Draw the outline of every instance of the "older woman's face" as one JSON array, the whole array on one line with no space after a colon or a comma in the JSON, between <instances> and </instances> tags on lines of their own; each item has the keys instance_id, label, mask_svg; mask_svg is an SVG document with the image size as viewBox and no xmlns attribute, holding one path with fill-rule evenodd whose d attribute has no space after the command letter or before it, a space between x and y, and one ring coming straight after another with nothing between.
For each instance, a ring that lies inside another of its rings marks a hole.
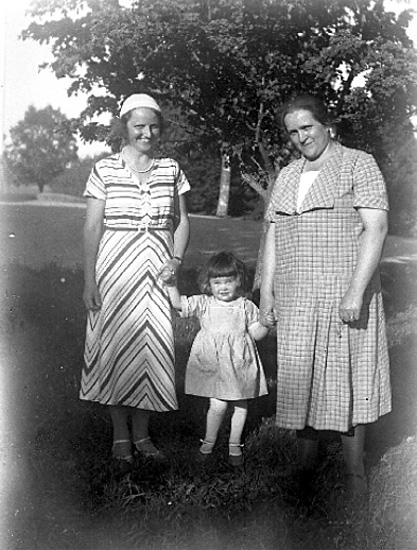
<instances>
[{"instance_id":1,"label":"older woman's face","mask_svg":"<svg viewBox=\"0 0 417 550\"><path fill-rule=\"evenodd\" d=\"M318 121L310 111L301 109L285 115L284 122L287 131L293 144L305 158L312 161L320 157L326 148L330 140L329 127L324 125Z\"/></svg>"},{"instance_id":2,"label":"older woman's face","mask_svg":"<svg viewBox=\"0 0 417 550\"><path fill-rule=\"evenodd\" d=\"M147 108L138 108L133 110L126 126L127 131L128 143L140 152L147 153L157 144L161 134L161 129L159 116L154 110Z\"/></svg>"}]
</instances>

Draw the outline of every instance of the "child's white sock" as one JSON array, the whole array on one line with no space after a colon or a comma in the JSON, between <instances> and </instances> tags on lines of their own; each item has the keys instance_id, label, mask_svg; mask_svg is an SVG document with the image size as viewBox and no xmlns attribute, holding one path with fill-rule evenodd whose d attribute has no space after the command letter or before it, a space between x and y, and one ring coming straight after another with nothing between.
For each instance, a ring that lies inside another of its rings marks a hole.
<instances>
[{"instance_id":1,"label":"child's white sock","mask_svg":"<svg viewBox=\"0 0 417 550\"><path fill-rule=\"evenodd\" d=\"M220 427L225 413L227 409L228 403L214 398L210 398L210 406L207 414L206 427L206 432L204 440L200 450L203 454L207 454L211 453L215 444Z\"/></svg>"},{"instance_id":2,"label":"child's white sock","mask_svg":"<svg viewBox=\"0 0 417 550\"><path fill-rule=\"evenodd\" d=\"M234 456L239 456L242 454L241 445L241 438L247 415L247 402L240 402L234 405L234 409L231 420L231 426L229 442L229 455Z\"/></svg>"}]
</instances>

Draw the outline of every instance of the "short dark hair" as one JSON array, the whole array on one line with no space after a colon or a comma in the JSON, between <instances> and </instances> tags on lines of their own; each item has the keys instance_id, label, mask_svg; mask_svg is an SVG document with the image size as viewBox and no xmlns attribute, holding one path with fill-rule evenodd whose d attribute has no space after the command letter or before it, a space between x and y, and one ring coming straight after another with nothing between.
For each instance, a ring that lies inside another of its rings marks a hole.
<instances>
[{"instance_id":1,"label":"short dark hair","mask_svg":"<svg viewBox=\"0 0 417 550\"><path fill-rule=\"evenodd\" d=\"M212 294L210 284L210 279L221 277L235 277L239 279L240 283L240 294L243 295L245 291L247 279L247 273L245 264L232 253L227 251L223 251L216 254L209 259L203 271L200 276L200 290L205 294L210 295Z\"/></svg>"},{"instance_id":2,"label":"short dark hair","mask_svg":"<svg viewBox=\"0 0 417 550\"><path fill-rule=\"evenodd\" d=\"M280 112L280 118L282 126L286 131L286 128L284 120L287 115L299 110L305 110L310 112L318 122L326 126L331 126L333 123L333 119L324 102L316 96L306 93L293 96L284 103Z\"/></svg>"}]
</instances>

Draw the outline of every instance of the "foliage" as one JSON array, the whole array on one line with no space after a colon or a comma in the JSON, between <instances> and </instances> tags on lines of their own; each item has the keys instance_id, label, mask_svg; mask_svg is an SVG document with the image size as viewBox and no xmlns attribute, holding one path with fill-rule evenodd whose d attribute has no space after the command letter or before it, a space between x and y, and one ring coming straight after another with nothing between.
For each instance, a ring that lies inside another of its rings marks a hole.
<instances>
[{"instance_id":1,"label":"foliage","mask_svg":"<svg viewBox=\"0 0 417 550\"><path fill-rule=\"evenodd\" d=\"M105 139L107 127L94 121L94 117L103 113L116 114L123 98L133 92L148 91L154 94L170 112L175 111L176 126L185 128L188 135L177 147L216 158L226 152L237 158L243 181L262 195L268 190L276 174L292 157L285 134L276 119L283 101L295 91L315 92L330 105L338 123L339 137L345 144L372 152L381 162L390 153L385 136L385 127L408 133L412 130L410 118L417 113L417 55L406 33L412 10L406 10L398 16L385 10L383 1L359 0L138 0L120 3L116 0L38 0L32 6L32 15L37 18L23 33L24 37L50 44L54 58L50 66L58 77L65 76L73 80L68 93L86 92L89 97L87 107L71 125L86 140ZM408 197L410 186L408 178L397 182L403 196ZM199 193L208 186L206 177L194 181Z\"/></svg>"},{"instance_id":2,"label":"foliage","mask_svg":"<svg viewBox=\"0 0 417 550\"><path fill-rule=\"evenodd\" d=\"M417 142L415 134L401 127L391 127L387 124L384 129L382 154L377 157L388 183L388 188L390 209L389 216L391 234L406 234L413 237L417 237L417 221L416 217L417 207Z\"/></svg>"},{"instance_id":3,"label":"foliage","mask_svg":"<svg viewBox=\"0 0 417 550\"><path fill-rule=\"evenodd\" d=\"M101 158L108 155L108 153L103 153L93 158L91 157L87 157L79 159L72 163L70 167L53 179L50 183L51 189L55 192L65 193L69 195L82 196L85 189L86 183L95 162L97 162Z\"/></svg>"},{"instance_id":4,"label":"foliage","mask_svg":"<svg viewBox=\"0 0 417 550\"><path fill-rule=\"evenodd\" d=\"M98 2L94 0L42 0L33 5L32 14L43 19L52 15L54 20L31 24L23 36L51 44L55 60L50 64L57 76L69 76L73 81L69 93L81 91L89 93L89 105L80 117L85 120L92 115L108 111L116 114L121 98L141 88L149 89L162 100L178 107L190 126L198 131L200 140L218 149L226 147L242 155L245 165L263 147L270 155L262 159L264 168L271 169L270 159L277 161L286 139L277 128L274 114L283 99L296 89L319 93L332 105L348 142L371 150L376 147L375 138L383 120L402 124L415 112L416 56L404 31L412 15L405 11L397 20L392 12L384 12L383 3L369 0L281 0L212 0L208 3L197 0L141 0L121 6L115 1ZM80 129L88 140L92 128L88 125ZM354 87L353 81L360 75L364 76L362 85ZM105 95L93 91L97 85L105 91Z\"/></svg>"},{"instance_id":5,"label":"foliage","mask_svg":"<svg viewBox=\"0 0 417 550\"><path fill-rule=\"evenodd\" d=\"M68 120L64 114L50 106L37 111L34 106L30 106L25 114L24 119L16 124L10 131L11 143L7 145L5 155L6 164L16 183L25 185L37 184L41 193L46 184L50 183L52 179L61 173L77 159L77 147L75 138L68 129Z\"/></svg>"}]
</instances>

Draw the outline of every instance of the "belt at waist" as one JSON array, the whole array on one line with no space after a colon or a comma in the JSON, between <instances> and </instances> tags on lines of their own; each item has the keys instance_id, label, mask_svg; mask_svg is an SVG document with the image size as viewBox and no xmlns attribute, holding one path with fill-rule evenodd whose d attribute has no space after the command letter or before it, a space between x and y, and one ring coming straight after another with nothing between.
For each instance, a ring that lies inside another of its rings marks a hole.
<instances>
[{"instance_id":1,"label":"belt at waist","mask_svg":"<svg viewBox=\"0 0 417 550\"><path fill-rule=\"evenodd\" d=\"M108 231L124 231L145 232L166 231L170 231L170 227L163 227L147 226L125 227L117 227L105 226L105 230Z\"/></svg>"}]
</instances>

